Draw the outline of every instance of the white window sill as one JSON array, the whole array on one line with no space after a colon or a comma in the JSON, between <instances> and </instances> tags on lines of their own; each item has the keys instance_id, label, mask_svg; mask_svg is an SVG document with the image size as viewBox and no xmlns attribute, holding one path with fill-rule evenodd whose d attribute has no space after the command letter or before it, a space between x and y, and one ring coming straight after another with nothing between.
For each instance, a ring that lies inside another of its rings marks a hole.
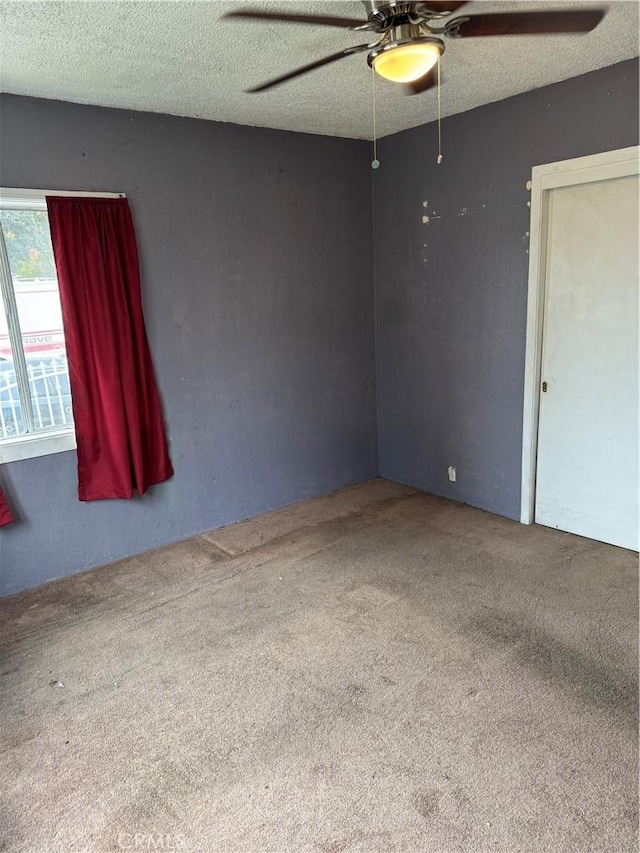
<instances>
[{"instance_id":1,"label":"white window sill","mask_svg":"<svg viewBox=\"0 0 640 853\"><path fill-rule=\"evenodd\" d=\"M21 437L0 442L0 464L68 451L76 448L75 432L71 430Z\"/></svg>"}]
</instances>

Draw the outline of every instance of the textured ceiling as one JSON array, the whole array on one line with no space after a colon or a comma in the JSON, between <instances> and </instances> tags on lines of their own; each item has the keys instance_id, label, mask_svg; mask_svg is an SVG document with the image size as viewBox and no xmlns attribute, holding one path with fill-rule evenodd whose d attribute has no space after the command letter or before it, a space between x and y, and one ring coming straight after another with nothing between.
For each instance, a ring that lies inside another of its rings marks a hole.
<instances>
[{"instance_id":1,"label":"textured ceiling","mask_svg":"<svg viewBox=\"0 0 640 853\"><path fill-rule=\"evenodd\" d=\"M2 0L0 4L0 84L2 91L34 96L355 138L372 138L371 81L365 54L348 58L266 93L248 95L242 89L363 40L362 34L315 26L218 20L229 8L261 8L366 17L361 2L301 0L294 2L191 2L187 0L128 0L83 0L76 2ZM447 115L609 65L638 54L638 6L636 2L608 2L609 14L595 31L585 36L481 38L448 42L442 62L442 115ZM399 87L378 78L378 134L382 136L430 121L436 112L434 91L407 98ZM590 2L494 2L487 0L471 6L471 11L584 7Z\"/></svg>"}]
</instances>

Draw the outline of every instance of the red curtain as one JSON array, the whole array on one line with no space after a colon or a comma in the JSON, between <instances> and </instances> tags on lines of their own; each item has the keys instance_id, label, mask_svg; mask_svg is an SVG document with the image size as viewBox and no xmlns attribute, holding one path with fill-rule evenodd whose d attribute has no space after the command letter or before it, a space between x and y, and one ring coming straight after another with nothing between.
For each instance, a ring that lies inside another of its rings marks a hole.
<instances>
[{"instance_id":1,"label":"red curtain","mask_svg":"<svg viewBox=\"0 0 640 853\"><path fill-rule=\"evenodd\" d=\"M13 516L1 488L0 489L0 527L7 525L13 522L14 520Z\"/></svg>"},{"instance_id":2,"label":"red curtain","mask_svg":"<svg viewBox=\"0 0 640 853\"><path fill-rule=\"evenodd\" d=\"M77 442L79 498L86 501L110 498L132 498L134 488L142 495L149 486L168 479L173 473L168 453L160 402L144 326L135 231L127 200L123 198L47 197L50 228L60 289Z\"/></svg>"}]
</instances>

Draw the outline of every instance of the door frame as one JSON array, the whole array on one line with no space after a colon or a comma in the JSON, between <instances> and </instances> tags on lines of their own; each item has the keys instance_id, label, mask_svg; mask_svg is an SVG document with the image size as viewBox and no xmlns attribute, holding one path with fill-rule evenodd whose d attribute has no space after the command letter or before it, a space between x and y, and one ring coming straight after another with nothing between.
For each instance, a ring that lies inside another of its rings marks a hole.
<instances>
[{"instance_id":1,"label":"door frame","mask_svg":"<svg viewBox=\"0 0 640 853\"><path fill-rule=\"evenodd\" d=\"M532 167L530 236L524 391L522 455L521 523L530 524L535 521L535 492L542 350L545 311L549 192L557 188L640 174L640 145Z\"/></svg>"}]
</instances>

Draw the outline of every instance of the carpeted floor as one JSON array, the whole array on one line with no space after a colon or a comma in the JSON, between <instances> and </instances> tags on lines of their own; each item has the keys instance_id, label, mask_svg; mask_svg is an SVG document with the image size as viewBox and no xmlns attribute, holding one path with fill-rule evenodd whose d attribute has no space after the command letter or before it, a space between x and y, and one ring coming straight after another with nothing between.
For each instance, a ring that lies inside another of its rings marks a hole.
<instances>
[{"instance_id":1,"label":"carpeted floor","mask_svg":"<svg viewBox=\"0 0 640 853\"><path fill-rule=\"evenodd\" d=\"M0 605L2 663L0 773L3 796L0 850L13 851L187 850L202 853L344 853L374 851L499 853L557 851L613 853L637 850L637 554L548 529L523 525L382 481L360 486L6 599Z\"/></svg>"}]
</instances>

